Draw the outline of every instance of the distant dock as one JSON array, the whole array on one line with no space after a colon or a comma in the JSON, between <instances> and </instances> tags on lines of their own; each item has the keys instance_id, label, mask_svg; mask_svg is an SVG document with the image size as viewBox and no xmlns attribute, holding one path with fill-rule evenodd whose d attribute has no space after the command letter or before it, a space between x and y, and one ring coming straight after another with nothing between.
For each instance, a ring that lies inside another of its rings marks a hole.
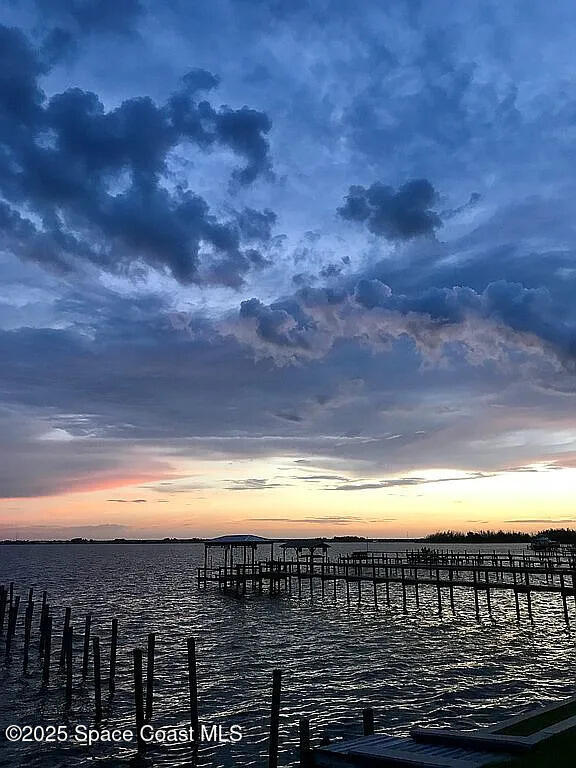
<instances>
[{"instance_id":1,"label":"distant dock","mask_svg":"<svg viewBox=\"0 0 576 768\"><path fill-rule=\"evenodd\" d=\"M391 605L391 585L400 586L402 609L406 612L410 604L420 608L421 589L427 588L435 591L438 612L441 616L445 609L455 611L454 592L456 588L469 590L473 598L476 617L481 618L481 596L488 614L492 614L492 595L503 591L513 593L517 620L521 619L521 603L525 602L527 615L533 620L532 595L537 592L560 596L565 622L570 625L569 599L576 607L576 555L572 550L558 549L548 552L481 552L434 550L429 548L393 552L365 551L342 554L332 561L328 555L328 545L320 540L302 540L282 544L282 557L256 558L258 544L239 543L225 547L224 564L211 565L206 554L204 565L196 570L198 587L216 586L220 591L243 596L249 591L273 594L284 593L303 596L303 585L308 585L310 594L319 593L322 598L331 593L335 601L343 591L348 605L354 600L361 601L364 593L369 591L376 608L382 602ZM205 544L207 554L212 544ZM238 559L238 546L242 555Z\"/></svg>"}]
</instances>

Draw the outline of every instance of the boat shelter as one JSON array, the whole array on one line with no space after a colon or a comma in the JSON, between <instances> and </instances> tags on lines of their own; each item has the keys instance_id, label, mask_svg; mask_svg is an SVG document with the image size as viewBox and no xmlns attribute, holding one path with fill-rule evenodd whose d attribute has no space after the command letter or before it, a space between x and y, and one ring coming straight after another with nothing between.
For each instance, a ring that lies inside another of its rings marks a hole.
<instances>
[{"instance_id":1,"label":"boat shelter","mask_svg":"<svg viewBox=\"0 0 576 768\"><path fill-rule=\"evenodd\" d=\"M232 535L225 535L204 541L204 568L208 567L209 554L211 550L216 549L223 551L224 559L224 566L228 567L235 564L254 565L255 561L256 552L259 546L264 545L270 545L270 557L273 558L274 546L274 541L266 538L254 535L236 534Z\"/></svg>"},{"instance_id":2,"label":"boat shelter","mask_svg":"<svg viewBox=\"0 0 576 768\"><path fill-rule=\"evenodd\" d=\"M293 551L296 556L296 560L300 560L302 556L306 559L312 560L316 559L325 560L327 556L330 546L324 539L318 538L310 538L308 539L297 539L287 540L280 545L283 552L283 559L286 560L288 552Z\"/></svg>"}]
</instances>

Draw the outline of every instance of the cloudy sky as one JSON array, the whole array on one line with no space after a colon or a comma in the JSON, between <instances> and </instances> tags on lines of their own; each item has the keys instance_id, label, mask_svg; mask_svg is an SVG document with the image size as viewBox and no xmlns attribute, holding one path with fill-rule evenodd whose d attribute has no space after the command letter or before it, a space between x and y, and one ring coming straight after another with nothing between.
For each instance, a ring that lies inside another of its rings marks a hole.
<instances>
[{"instance_id":1,"label":"cloudy sky","mask_svg":"<svg viewBox=\"0 0 576 768\"><path fill-rule=\"evenodd\" d=\"M355 534L389 536L498 526L526 530L576 522L576 304L576 96L573 3L482 0L456 4L447 0L196 0L7 0L0 16L0 536L187 536L240 532L280 535Z\"/></svg>"}]
</instances>

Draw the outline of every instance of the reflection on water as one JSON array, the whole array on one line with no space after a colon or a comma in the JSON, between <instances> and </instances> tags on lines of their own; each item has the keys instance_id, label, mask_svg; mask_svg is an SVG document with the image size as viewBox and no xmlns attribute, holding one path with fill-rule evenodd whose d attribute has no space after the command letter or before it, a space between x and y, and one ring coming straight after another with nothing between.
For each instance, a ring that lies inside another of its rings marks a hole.
<instances>
[{"instance_id":1,"label":"reflection on water","mask_svg":"<svg viewBox=\"0 0 576 768\"><path fill-rule=\"evenodd\" d=\"M249 594L244 600L195 587L195 569L203 557L202 545L25 545L0 547L0 582L12 581L23 596L30 585L40 592L46 588L55 618L56 651L65 605L72 605L76 634L81 635L83 614L93 612L93 632L102 636L104 667L107 663L110 619L116 616L120 622L117 690L103 724L110 727L133 727L130 649L145 646L147 632L157 632L156 681L154 721L156 726L187 725L186 637L197 638L199 695L202 721L242 726L244 737L241 743L202 747L198 765L227 768L265 765L272 669L283 669L281 740L281 766L296 765L297 718L310 717L316 738L324 732L359 731L362 707L374 706L378 729L399 735L417 724L471 728L518 712L535 701L551 700L574 693L573 671L576 667L574 638L565 627L559 595L533 594L534 623L516 623L512 592L495 593L492 598L493 618L475 622L472 591L455 590L457 614L437 618L435 587L422 587L419 612L410 598L408 615L403 614L399 587L391 587L392 607L375 610L368 590L361 604L348 607L341 593L335 603L330 589L323 600L304 584L303 598ZM19 651L10 666L0 670L0 729L11 723L63 723L64 696L60 681L41 693L34 649L31 678L21 677ZM85 766L97 759L106 766L126 766L135 753L133 744L87 748L68 743L44 745L1 745L0 766ZM191 766L191 747L185 744L150 748L148 754L154 766ZM90 687L77 680L71 724L91 722L93 704ZM348 547L332 546L331 557Z\"/></svg>"}]
</instances>

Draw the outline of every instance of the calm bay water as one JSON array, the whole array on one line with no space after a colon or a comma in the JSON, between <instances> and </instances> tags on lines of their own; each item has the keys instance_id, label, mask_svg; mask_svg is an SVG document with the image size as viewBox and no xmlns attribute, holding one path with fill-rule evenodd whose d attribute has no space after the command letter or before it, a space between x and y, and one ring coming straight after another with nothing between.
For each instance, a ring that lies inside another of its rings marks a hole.
<instances>
[{"instance_id":1,"label":"calm bay water","mask_svg":"<svg viewBox=\"0 0 576 768\"><path fill-rule=\"evenodd\" d=\"M72 605L75 629L81 635L83 615L92 610L94 631L103 642L103 665L107 668L110 619L117 616L120 623L117 691L111 701L105 695L105 727L133 727L130 649L145 646L147 632L157 632L155 726L188 725L186 638L193 635L197 641L201 721L242 726L243 740L237 743L202 747L198 765L219 768L265 766L272 669L283 669L280 765L295 766L298 717L310 717L314 734L359 731L362 707L374 706L378 729L400 735L416 724L473 728L517 713L536 701L544 702L573 694L576 686L576 637L565 627L559 595L533 594L534 626L526 619L516 624L512 593L493 594L493 617L489 620L483 599L483 621L475 622L472 592L456 590L457 615L436 616L436 590L421 588L421 607L417 612L411 594L408 615L402 613L400 591L392 587L392 607L375 610L369 589L360 604L348 608L342 593L335 604L330 586L324 599L305 590L302 598L249 594L243 600L195 587L195 569L204 556L202 545L171 544L115 545L0 545L0 582L12 581L22 596L33 585L37 594L47 588L55 622L58 649L64 605ZM0 668L0 732L9 724L92 724L92 687L76 681L72 715L65 717L62 684L56 672L49 690L40 691L36 649L32 652L29 678L22 677L19 640L10 666ZM0 738L0 766L119 766L127 766L134 754L134 745L10 744ZM193 765L190 745L153 746L147 751L152 765L177 767ZM331 548L331 556L357 547L339 545ZM381 545L380 549L399 549L398 545ZM491 545L486 550L509 550Z\"/></svg>"}]
</instances>

